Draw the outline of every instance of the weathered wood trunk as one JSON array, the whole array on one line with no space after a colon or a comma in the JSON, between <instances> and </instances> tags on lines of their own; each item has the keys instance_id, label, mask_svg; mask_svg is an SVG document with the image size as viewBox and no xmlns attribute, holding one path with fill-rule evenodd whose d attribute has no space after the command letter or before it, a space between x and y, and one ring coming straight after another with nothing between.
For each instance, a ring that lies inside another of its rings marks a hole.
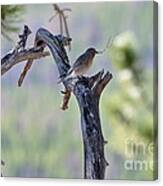
<instances>
[{"instance_id":1,"label":"weathered wood trunk","mask_svg":"<svg viewBox=\"0 0 163 186\"><path fill-rule=\"evenodd\" d=\"M99 113L99 100L102 92L105 87L112 78L112 74L108 72L104 74L103 70L90 77L85 77L67 78L62 82L65 88L64 97L64 103L61 109L66 109L72 91L75 96L77 100L80 109L81 119L81 125L83 141L84 155L84 179L105 179L105 169L108 164L105 158L104 153L104 146L106 142L103 137ZM71 40L70 38L66 38L62 36L55 36L51 34L48 30L41 28L37 31L35 42L36 48L42 47L39 45L48 46L57 65L58 70L61 77L65 76L70 67L69 61L64 45ZM25 53L23 56L27 54L23 51L17 54L12 53L3 58L1 62L2 64L1 69L2 75L9 70L12 66L21 61L21 57L23 52ZM27 55L27 60L31 59L30 55ZM36 49L32 49L32 53L33 55L35 50ZM42 51L43 54L49 55L49 53L43 53L43 49ZM32 59L38 58L35 55ZM36 54L42 56L40 52ZM23 57L22 61L25 60ZM29 53L31 51L27 51Z\"/></svg>"},{"instance_id":2,"label":"weathered wood trunk","mask_svg":"<svg viewBox=\"0 0 163 186\"><path fill-rule=\"evenodd\" d=\"M104 153L104 146L105 142L102 133L100 120L99 113L99 98L91 89L91 88L87 82L83 81L79 81L74 88L74 93L77 99L80 108L81 118L81 125L83 138L84 150L84 178L89 179L104 179L105 175L105 169L107 165L107 161L105 160Z\"/></svg>"}]
</instances>

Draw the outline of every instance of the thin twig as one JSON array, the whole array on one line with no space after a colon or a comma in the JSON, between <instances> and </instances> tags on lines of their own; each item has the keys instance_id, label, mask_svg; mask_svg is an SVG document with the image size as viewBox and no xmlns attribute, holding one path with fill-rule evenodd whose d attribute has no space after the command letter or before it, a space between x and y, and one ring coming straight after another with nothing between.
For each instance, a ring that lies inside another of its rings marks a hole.
<instances>
[{"instance_id":1,"label":"thin twig","mask_svg":"<svg viewBox=\"0 0 163 186\"><path fill-rule=\"evenodd\" d=\"M60 34L62 35L64 32L65 29L65 33L67 37L70 37L68 26L66 18L68 17L66 16L65 16L64 12L69 11L71 11L71 9L67 8L61 9L57 4L53 4L53 6L55 13L51 18L50 16L49 22L51 22L58 14L60 26ZM70 51L71 48L71 45L68 45Z\"/></svg>"},{"instance_id":2,"label":"thin twig","mask_svg":"<svg viewBox=\"0 0 163 186\"><path fill-rule=\"evenodd\" d=\"M33 59L30 60L29 59L25 66L19 78L18 83L19 88L21 86L26 75L28 71L31 67L33 63Z\"/></svg>"}]
</instances>

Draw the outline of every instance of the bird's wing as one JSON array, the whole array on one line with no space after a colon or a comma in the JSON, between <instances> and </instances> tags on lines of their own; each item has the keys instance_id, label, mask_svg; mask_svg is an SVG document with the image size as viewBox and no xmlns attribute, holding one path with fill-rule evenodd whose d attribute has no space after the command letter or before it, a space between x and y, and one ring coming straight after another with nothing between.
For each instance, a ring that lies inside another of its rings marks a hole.
<instances>
[{"instance_id":1,"label":"bird's wing","mask_svg":"<svg viewBox=\"0 0 163 186\"><path fill-rule=\"evenodd\" d=\"M84 55L79 56L74 64L73 64L72 68L73 70L79 68L77 67L81 67L82 64L86 63L87 59L88 61L88 56L86 54L82 54Z\"/></svg>"},{"instance_id":2,"label":"bird's wing","mask_svg":"<svg viewBox=\"0 0 163 186\"><path fill-rule=\"evenodd\" d=\"M82 64L86 62L87 58L88 57L84 54L80 56L79 56L75 62L69 70L68 69L67 75L69 75L75 70L80 67L81 67Z\"/></svg>"}]
</instances>

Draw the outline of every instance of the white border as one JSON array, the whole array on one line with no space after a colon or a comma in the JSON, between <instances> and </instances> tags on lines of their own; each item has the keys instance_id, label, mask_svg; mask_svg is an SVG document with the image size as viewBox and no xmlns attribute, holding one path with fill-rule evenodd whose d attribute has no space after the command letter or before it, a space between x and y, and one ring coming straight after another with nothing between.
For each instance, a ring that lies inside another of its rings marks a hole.
<instances>
[{"instance_id":1,"label":"white border","mask_svg":"<svg viewBox=\"0 0 163 186\"><path fill-rule=\"evenodd\" d=\"M66 3L71 2L97 2L112 1L143 1L141 0L22 0L24 1L18 0L1 0L0 3L1 4L25 4L29 3L27 4L34 3L40 3L38 4L43 3L55 3L53 2L57 3L62 2L68 2ZM150 0L143 0L146 1L152 1ZM160 0L158 0L159 3Z\"/></svg>"},{"instance_id":2,"label":"white border","mask_svg":"<svg viewBox=\"0 0 163 186\"><path fill-rule=\"evenodd\" d=\"M163 33L163 25L161 20L163 20L163 0L156 0L159 4L159 112L159 163L159 180L153 182L129 181L115 181L111 180L103 181L80 180L72 180L68 179L63 180L55 179L46 179L16 178L0 178L0 185L11 186L35 186L37 185L42 186L46 185L51 186L57 185L61 186L65 185L70 186L74 186L79 185L79 186L83 185L87 185L100 186L101 184L106 185L118 185L125 184L125 186L136 185L146 185L148 186L152 184L152 185L159 184L163 185L163 171L162 167L163 165L161 157L163 157L163 148L162 150L161 145L163 142L163 114L161 114L163 103L163 71L162 73L163 67L163 45L162 47L163 39L161 33ZM16 0L0 0L0 4L10 4L41 3L64 2L81 2L82 1L73 0L50 0L52 1L46 0L22 0L24 1ZM93 2L93 0L82 0L83 3L84 2ZM102 2L102 0L96 0L97 3L97 1ZM121 0L113 0L116 1L123 1ZM128 1L132 1L134 0L130 0Z\"/></svg>"}]
</instances>

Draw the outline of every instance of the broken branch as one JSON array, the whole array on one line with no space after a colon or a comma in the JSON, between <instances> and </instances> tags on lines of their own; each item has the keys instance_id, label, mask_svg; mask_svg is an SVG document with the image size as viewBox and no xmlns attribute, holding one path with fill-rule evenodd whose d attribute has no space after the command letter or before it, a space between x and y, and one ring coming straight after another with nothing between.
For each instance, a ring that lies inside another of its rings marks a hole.
<instances>
[{"instance_id":1,"label":"broken branch","mask_svg":"<svg viewBox=\"0 0 163 186\"><path fill-rule=\"evenodd\" d=\"M23 62L29 60L34 60L49 56L51 54L47 51L43 52L40 50L40 47L38 48L33 47L29 49L26 49L17 53L14 52L16 51L13 51L4 56L1 60L1 75L3 75L15 65L21 62Z\"/></svg>"}]
</instances>

